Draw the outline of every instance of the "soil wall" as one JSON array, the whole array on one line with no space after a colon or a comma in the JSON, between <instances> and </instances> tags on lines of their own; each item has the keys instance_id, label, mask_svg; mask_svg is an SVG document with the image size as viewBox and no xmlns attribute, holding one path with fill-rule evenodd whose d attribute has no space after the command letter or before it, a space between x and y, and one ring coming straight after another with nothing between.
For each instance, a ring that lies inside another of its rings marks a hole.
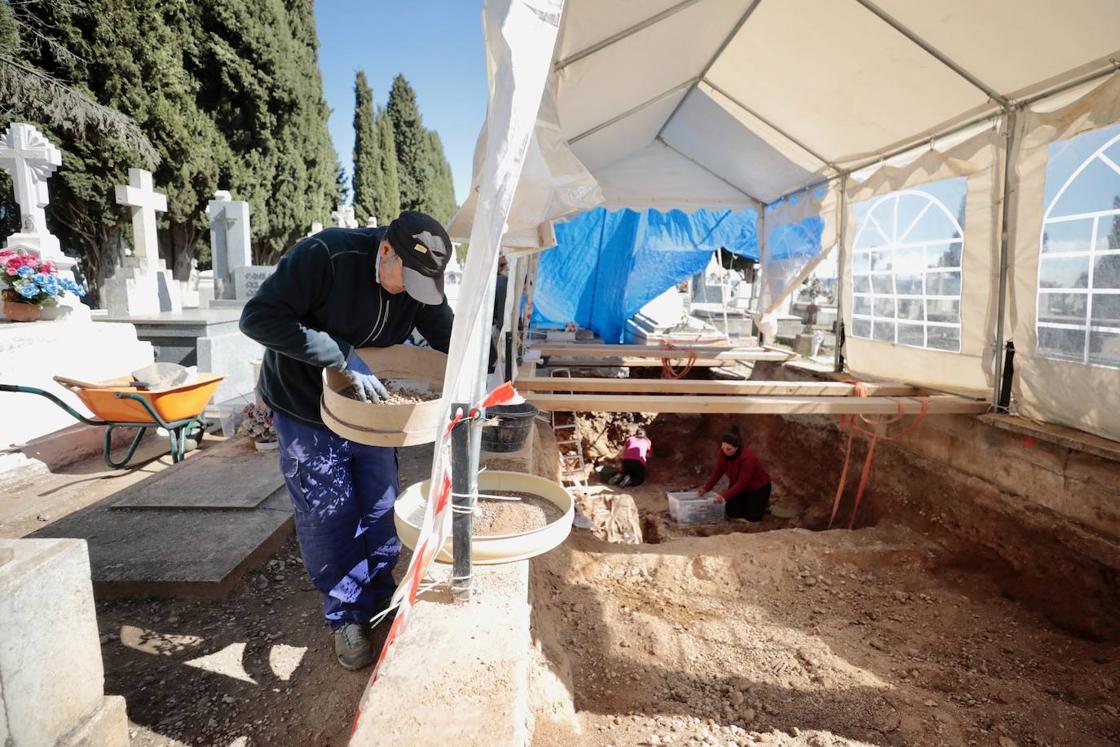
<instances>
[{"instance_id":1,"label":"soil wall","mask_svg":"<svg viewBox=\"0 0 1120 747\"><path fill-rule=\"evenodd\" d=\"M972 416L929 416L915 432L899 441L878 442L869 482L855 524L864 527L888 519L914 527L934 538L955 544L955 556L962 566L988 565L1004 594L1039 610L1061 626L1088 637L1114 640L1120 638L1120 462L1074 448L1002 429ZM682 485L703 480L702 470L712 463L719 435L736 422L773 477L776 497L800 506L800 526L825 529L843 466L847 434L839 432L835 418L819 416L675 416L656 417L646 426L654 443L651 462L663 481L677 479ZM846 527L868 444L859 436L853 446L847 489L837 518L838 525Z\"/></svg>"}]
</instances>

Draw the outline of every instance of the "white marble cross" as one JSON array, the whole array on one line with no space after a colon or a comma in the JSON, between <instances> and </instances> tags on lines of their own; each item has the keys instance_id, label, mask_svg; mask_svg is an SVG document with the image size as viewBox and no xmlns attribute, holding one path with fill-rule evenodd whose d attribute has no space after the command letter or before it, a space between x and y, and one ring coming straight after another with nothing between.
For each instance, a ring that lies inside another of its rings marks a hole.
<instances>
[{"instance_id":1,"label":"white marble cross","mask_svg":"<svg viewBox=\"0 0 1120 747\"><path fill-rule=\"evenodd\" d=\"M47 228L44 208L49 204L47 180L62 163L62 154L43 134L29 124L13 122L0 140L0 165L13 179L15 199L20 208L21 220L20 231L9 239L9 243L27 246L39 251L42 256L53 259L62 257L57 238L50 234Z\"/></svg>"},{"instance_id":2,"label":"white marble cross","mask_svg":"<svg viewBox=\"0 0 1120 747\"><path fill-rule=\"evenodd\" d=\"M139 258L143 272L155 274L160 268L157 233L156 212L167 212L167 200L165 195L154 191L152 175L149 171L136 168L129 168L129 185L116 185L116 200L118 204L129 206L131 210L134 236L134 255Z\"/></svg>"},{"instance_id":3,"label":"white marble cross","mask_svg":"<svg viewBox=\"0 0 1120 747\"><path fill-rule=\"evenodd\" d=\"M335 221L337 227L350 228L357 228L359 225L355 216L355 212L353 207L349 205L341 205L330 215Z\"/></svg>"}]
</instances>

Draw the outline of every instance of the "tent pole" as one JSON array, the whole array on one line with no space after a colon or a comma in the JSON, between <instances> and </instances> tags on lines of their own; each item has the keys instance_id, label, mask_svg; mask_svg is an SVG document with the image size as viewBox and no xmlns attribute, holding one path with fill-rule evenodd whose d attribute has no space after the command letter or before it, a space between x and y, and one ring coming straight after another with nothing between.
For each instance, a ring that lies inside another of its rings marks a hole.
<instances>
[{"instance_id":1,"label":"tent pole","mask_svg":"<svg viewBox=\"0 0 1120 747\"><path fill-rule=\"evenodd\" d=\"M855 0L860 4L909 40L973 86L987 95L990 99L1006 109L1010 106L1010 102L993 88L982 81L962 66L957 63L870 0Z\"/></svg>"},{"instance_id":2,"label":"tent pole","mask_svg":"<svg viewBox=\"0 0 1120 747\"><path fill-rule=\"evenodd\" d=\"M1017 121L1017 110L1011 109L1004 116L1004 134L1005 140L1003 174L1001 192L1001 205L999 273L997 300L996 337L993 349L994 369L992 402L994 407L999 408L1003 373L1003 353L1005 330L1004 326L1005 320L1008 270L1009 266L1009 219L1011 196L1011 183L1013 176L1012 159Z\"/></svg>"},{"instance_id":3,"label":"tent pole","mask_svg":"<svg viewBox=\"0 0 1120 747\"><path fill-rule=\"evenodd\" d=\"M834 371L840 374L843 370L843 357L841 349L843 322L843 302L845 285L845 273L847 217L847 176L845 173L840 179L839 202L839 214L837 222L837 247L836 321L834 325Z\"/></svg>"}]
</instances>

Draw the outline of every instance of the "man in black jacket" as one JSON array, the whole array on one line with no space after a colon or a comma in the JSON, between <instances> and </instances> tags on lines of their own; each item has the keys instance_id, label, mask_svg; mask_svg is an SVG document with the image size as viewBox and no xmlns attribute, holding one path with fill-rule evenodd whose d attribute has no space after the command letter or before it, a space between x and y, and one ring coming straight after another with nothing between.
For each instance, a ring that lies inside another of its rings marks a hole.
<instances>
[{"instance_id":1,"label":"man in black jacket","mask_svg":"<svg viewBox=\"0 0 1120 747\"><path fill-rule=\"evenodd\" d=\"M396 449L370 446L346 440L325 428L320 416L323 368L336 368L349 380L351 392L365 402L387 398L386 388L353 351L363 347L385 347L405 342L415 328L438 351L447 352L454 318L443 292L443 273L453 248L444 227L428 215L407 210L387 227L350 229L330 228L300 241L285 254L273 274L246 305L240 320L241 331L266 347L257 390L272 409L280 446L280 465L295 508L295 524L306 569L323 598L324 616L334 632L335 652L342 667L356 670L374 661L367 627L371 617L386 606L395 587L392 574L401 547L393 524L393 506L398 490Z\"/></svg>"}]
</instances>

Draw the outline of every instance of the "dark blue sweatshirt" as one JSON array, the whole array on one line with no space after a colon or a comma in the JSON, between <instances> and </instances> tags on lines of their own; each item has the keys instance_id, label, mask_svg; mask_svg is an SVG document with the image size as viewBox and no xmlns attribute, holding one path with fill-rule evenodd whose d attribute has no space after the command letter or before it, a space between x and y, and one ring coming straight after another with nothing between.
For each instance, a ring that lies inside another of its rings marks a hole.
<instances>
[{"instance_id":1,"label":"dark blue sweatshirt","mask_svg":"<svg viewBox=\"0 0 1120 747\"><path fill-rule=\"evenodd\" d=\"M353 347L386 347L404 342L416 328L435 350L447 353L454 316L445 299L441 305L424 305L404 293L390 295L375 279L375 256L386 228L328 229L300 241L285 254L274 272L247 303L240 318L240 330L266 348L257 389L266 403L275 411L321 427L322 368L342 369Z\"/></svg>"}]
</instances>

